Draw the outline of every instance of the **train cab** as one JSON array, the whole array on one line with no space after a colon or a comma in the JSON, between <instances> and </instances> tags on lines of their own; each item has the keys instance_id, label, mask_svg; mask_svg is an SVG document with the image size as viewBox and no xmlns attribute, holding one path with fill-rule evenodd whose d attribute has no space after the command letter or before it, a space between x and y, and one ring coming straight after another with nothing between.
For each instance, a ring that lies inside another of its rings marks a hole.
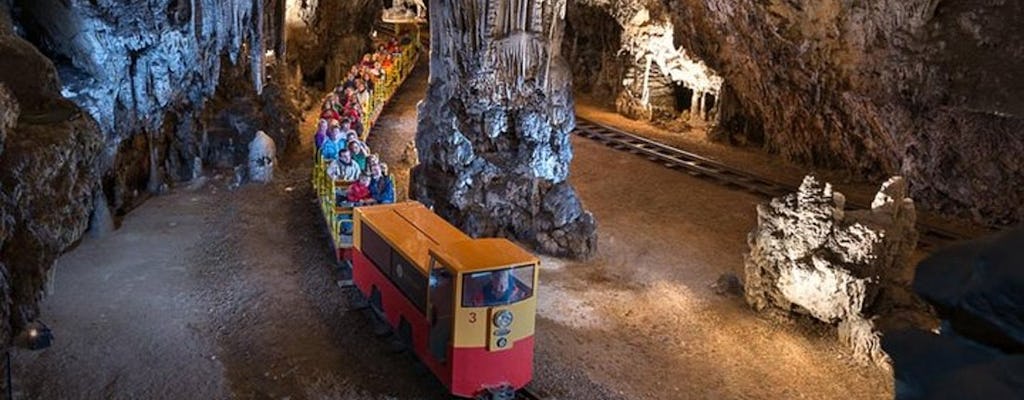
<instances>
[{"instance_id":1,"label":"train cab","mask_svg":"<svg viewBox=\"0 0 1024 400\"><path fill-rule=\"evenodd\" d=\"M384 317L399 338L406 342L416 355L453 394L462 397L475 397L490 391L522 389L532 378L537 283L539 271L539 259L506 239L471 239L416 201L391 205L360 207L355 210L355 231L353 257L353 282L375 310Z\"/></svg>"}]
</instances>

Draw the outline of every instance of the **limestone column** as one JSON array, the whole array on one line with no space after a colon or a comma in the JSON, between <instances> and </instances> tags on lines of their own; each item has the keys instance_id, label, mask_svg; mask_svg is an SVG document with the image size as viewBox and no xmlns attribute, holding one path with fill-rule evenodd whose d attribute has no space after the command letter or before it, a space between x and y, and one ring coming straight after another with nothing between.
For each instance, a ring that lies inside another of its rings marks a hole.
<instances>
[{"instance_id":1,"label":"limestone column","mask_svg":"<svg viewBox=\"0 0 1024 400\"><path fill-rule=\"evenodd\" d=\"M472 236L503 236L513 238L549 254L586 258L596 247L596 224L591 214L586 211L567 180L572 153L569 134L575 123L570 70L559 53L566 0L528 2L534 6L522 7L522 2L502 0L432 0L429 7L432 42L428 93L419 110L417 145L421 164L413 170L412 195Z\"/></svg>"}]
</instances>

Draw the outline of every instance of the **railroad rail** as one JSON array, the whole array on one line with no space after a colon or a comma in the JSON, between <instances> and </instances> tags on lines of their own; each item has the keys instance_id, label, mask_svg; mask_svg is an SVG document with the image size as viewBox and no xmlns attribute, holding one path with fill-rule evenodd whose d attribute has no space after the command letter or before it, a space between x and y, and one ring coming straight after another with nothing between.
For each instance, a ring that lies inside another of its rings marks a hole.
<instances>
[{"instance_id":1,"label":"railroad rail","mask_svg":"<svg viewBox=\"0 0 1024 400\"><path fill-rule=\"evenodd\" d=\"M694 153L689 152L577 116L576 127L573 131L576 135L596 141L614 149L631 153L661 164L667 168L677 170L708 179L723 185L732 187L768 198L778 197L797 191L797 186L776 181L737 169ZM918 221L917 226L919 234L918 247L927 250L934 250L952 242L969 239L970 237L941 227ZM869 205L847 199L847 207L851 209L870 209Z\"/></svg>"}]
</instances>

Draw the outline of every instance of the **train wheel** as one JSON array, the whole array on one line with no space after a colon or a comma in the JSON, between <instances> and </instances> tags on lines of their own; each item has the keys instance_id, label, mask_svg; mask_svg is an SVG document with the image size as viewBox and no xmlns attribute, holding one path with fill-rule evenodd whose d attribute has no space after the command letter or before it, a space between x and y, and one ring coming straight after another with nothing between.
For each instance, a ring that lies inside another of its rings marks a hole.
<instances>
[{"instance_id":1,"label":"train wheel","mask_svg":"<svg viewBox=\"0 0 1024 400\"><path fill-rule=\"evenodd\" d=\"M373 331L375 335L383 337L389 335L391 332L391 327L387 322L382 303L382 296L379 290L375 287L373 287L370 295L369 304L372 316L371 319L373 322Z\"/></svg>"},{"instance_id":2,"label":"train wheel","mask_svg":"<svg viewBox=\"0 0 1024 400\"><path fill-rule=\"evenodd\" d=\"M401 318L400 322L397 328L395 337L392 342L392 349L395 353L399 353L408 351L411 353L413 349L411 326L404 318Z\"/></svg>"}]
</instances>

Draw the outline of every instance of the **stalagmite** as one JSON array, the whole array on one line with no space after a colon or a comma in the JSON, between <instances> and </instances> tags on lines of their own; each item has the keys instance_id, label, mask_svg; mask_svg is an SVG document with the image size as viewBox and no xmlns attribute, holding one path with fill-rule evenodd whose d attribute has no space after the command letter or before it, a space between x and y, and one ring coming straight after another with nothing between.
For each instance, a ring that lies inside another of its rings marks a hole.
<instances>
[{"instance_id":1,"label":"stalagmite","mask_svg":"<svg viewBox=\"0 0 1024 400\"><path fill-rule=\"evenodd\" d=\"M596 242L595 221L585 210L567 180L572 154L568 136L574 122L569 70L561 58L552 56L562 37L556 34L564 17L564 2L540 2L525 0L479 2L474 0L435 1L430 4L432 42L430 81L427 98L420 106L416 148L421 162L413 171L413 193L415 198L433 207L436 211L473 236L511 236L548 253L583 257L593 253Z\"/></svg>"}]
</instances>

